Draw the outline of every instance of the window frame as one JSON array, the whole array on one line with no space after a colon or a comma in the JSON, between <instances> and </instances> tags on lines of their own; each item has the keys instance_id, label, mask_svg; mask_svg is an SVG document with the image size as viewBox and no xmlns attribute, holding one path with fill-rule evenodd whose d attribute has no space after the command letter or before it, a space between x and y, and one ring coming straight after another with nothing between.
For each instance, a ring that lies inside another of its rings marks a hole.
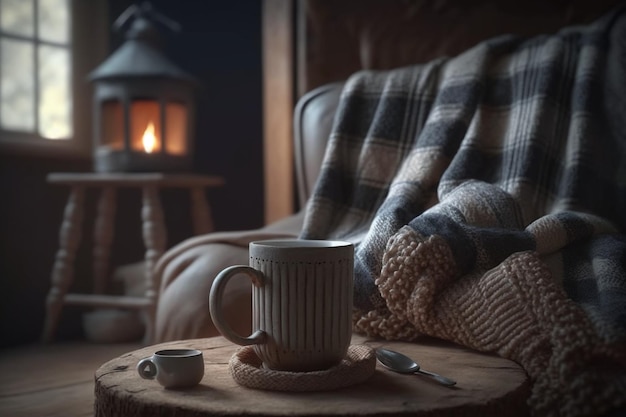
<instances>
[{"instance_id":1,"label":"window frame","mask_svg":"<svg viewBox=\"0 0 626 417\"><path fill-rule=\"evenodd\" d=\"M57 157L62 156L84 158L91 158L93 130L92 126L93 108L92 101L93 87L88 80L88 74L102 62L107 55L109 42L110 21L107 0L70 0L71 14L71 67L72 75L71 80L73 137L66 139L47 139L35 133L0 129L0 152L13 154Z\"/></svg>"}]
</instances>

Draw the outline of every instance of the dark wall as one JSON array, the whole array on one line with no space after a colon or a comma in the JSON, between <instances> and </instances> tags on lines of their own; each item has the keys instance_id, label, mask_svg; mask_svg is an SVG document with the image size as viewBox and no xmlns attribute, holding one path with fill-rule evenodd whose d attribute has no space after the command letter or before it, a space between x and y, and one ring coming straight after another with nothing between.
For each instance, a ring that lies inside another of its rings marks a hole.
<instances>
[{"instance_id":1,"label":"dark wall","mask_svg":"<svg viewBox=\"0 0 626 417\"><path fill-rule=\"evenodd\" d=\"M262 140L261 2L257 0L232 1L224 0L185 0L181 1L153 0L152 3L156 9L182 25L182 33L170 35L167 39L166 49L171 59L200 80L202 86L199 92L197 108L195 170L200 173L223 175L228 184L223 190L211 192L217 226L221 230L246 229L260 226L263 220Z\"/></svg>"},{"instance_id":2,"label":"dark wall","mask_svg":"<svg viewBox=\"0 0 626 417\"><path fill-rule=\"evenodd\" d=\"M229 1L225 0L153 0L152 5L159 11L182 25L182 34L167 34L166 53L176 63L200 80L202 87L198 95L194 172L221 175L227 180L225 188L208 191L207 195L212 207L217 230L233 230L260 227L263 221L263 206L261 60L261 2L254 0ZM47 184L44 179L49 172L83 172L91 170L91 161L46 157L32 157L0 151L0 347L38 341L43 326L45 297L50 286L50 273L58 243L58 232L68 189ZM113 267L142 260L144 250L141 237L139 192L125 191L119 194L112 257ZM172 189L162 195L168 229L168 246L174 245L190 234L188 198L184 193ZM88 192L82 243L77 256L74 291L89 291L91 287L91 243L96 193ZM65 307L57 339L77 338L81 336L80 308ZM111 0L109 21L115 19L130 3L126 0ZM112 34L112 49L119 45L120 37Z\"/></svg>"}]
</instances>

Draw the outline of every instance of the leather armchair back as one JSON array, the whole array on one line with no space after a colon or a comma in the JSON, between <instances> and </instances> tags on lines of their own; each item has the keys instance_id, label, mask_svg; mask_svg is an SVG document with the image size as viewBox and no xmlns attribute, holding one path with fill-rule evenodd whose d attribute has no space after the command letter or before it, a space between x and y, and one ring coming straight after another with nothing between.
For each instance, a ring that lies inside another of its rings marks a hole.
<instances>
[{"instance_id":1,"label":"leather armchair back","mask_svg":"<svg viewBox=\"0 0 626 417\"><path fill-rule=\"evenodd\" d=\"M331 131L343 84L339 82L321 86L303 95L298 101L294 111L294 143L295 171L300 209L304 207L313 190L316 181L319 174L329 136Z\"/></svg>"}]
</instances>

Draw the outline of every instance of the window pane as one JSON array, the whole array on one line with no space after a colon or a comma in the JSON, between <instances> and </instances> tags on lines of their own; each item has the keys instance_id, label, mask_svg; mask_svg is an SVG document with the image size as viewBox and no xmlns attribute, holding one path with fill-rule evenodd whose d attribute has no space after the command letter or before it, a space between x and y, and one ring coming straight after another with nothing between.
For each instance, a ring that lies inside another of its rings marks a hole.
<instances>
[{"instance_id":1,"label":"window pane","mask_svg":"<svg viewBox=\"0 0 626 417\"><path fill-rule=\"evenodd\" d=\"M40 136L52 139L66 139L72 135L71 113L72 109L72 99L70 85L70 59L69 52L64 48L41 45L39 49L39 69L40 99L39 108Z\"/></svg>"},{"instance_id":2,"label":"window pane","mask_svg":"<svg viewBox=\"0 0 626 417\"><path fill-rule=\"evenodd\" d=\"M3 31L14 34L26 36L34 36L34 0L0 0L0 27Z\"/></svg>"},{"instance_id":3,"label":"window pane","mask_svg":"<svg viewBox=\"0 0 626 417\"><path fill-rule=\"evenodd\" d=\"M69 19L68 0L39 0L38 16L39 32L41 39L54 42L69 43Z\"/></svg>"},{"instance_id":4,"label":"window pane","mask_svg":"<svg viewBox=\"0 0 626 417\"><path fill-rule=\"evenodd\" d=\"M18 130L34 131L35 127L34 52L33 46L30 42L2 39L0 43L1 56L0 77L0 123L3 128Z\"/></svg>"}]
</instances>

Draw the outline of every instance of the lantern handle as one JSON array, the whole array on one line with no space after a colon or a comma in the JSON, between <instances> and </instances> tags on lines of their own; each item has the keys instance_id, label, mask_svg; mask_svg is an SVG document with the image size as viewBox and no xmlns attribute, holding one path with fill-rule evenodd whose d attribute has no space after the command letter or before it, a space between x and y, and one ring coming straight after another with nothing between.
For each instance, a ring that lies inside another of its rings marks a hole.
<instances>
[{"instance_id":1,"label":"lantern handle","mask_svg":"<svg viewBox=\"0 0 626 417\"><path fill-rule=\"evenodd\" d=\"M156 11L150 2L145 1L139 6L134 4L130 6L114 21L113 26L114 30L119 31L133 18L137 19L140 18L150 18L155 21L160 23L174 32L181 32L181 25L177 22Z\"/></svg>"}]
</instances>

